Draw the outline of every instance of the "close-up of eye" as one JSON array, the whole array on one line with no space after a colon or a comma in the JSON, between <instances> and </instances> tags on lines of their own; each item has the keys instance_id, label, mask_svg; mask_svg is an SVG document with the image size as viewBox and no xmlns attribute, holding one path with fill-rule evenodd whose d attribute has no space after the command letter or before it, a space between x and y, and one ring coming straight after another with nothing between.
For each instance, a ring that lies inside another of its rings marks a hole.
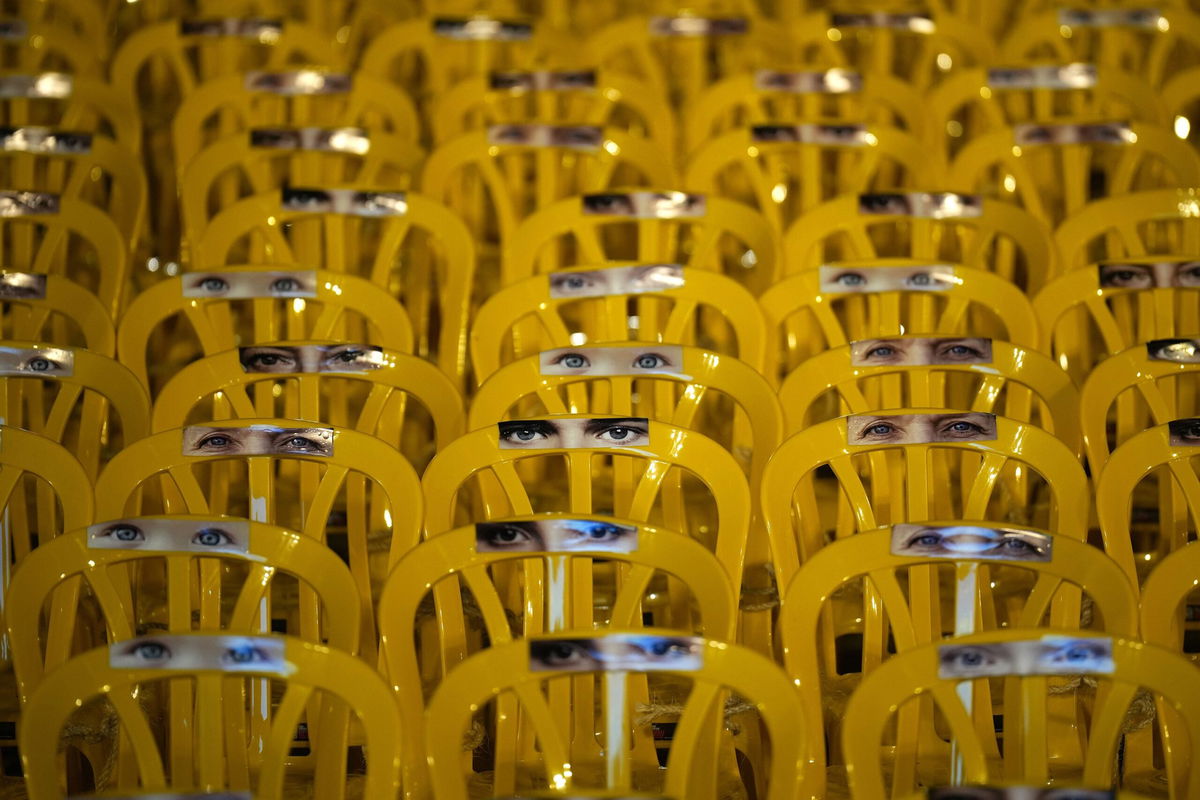
<instances>
[{"instance_id":1,"label":"close-up of eye","mask_svg":"<svg viewBox=\"0 0 1200 800\"><path fill-rule=\"evenodd\" d=\"M963 645L942 647L939 654L939 661L943 672L948 674L959 673L973 673L998 666L1001 662L999 655L990 648L980 646Z\"/></svg>"},{"instance_id":2,"label":"close-up of eye","mask_svg":"<svg viewBox=\"0 0 1200 800\"><path fill-rule=\"evenodd\" d=\"M583 353L569 352L558 356L553 363L570 369L581 369L591 366L591 362Z\"/></svg>"},{"instance_id":3,"label":"close-up of eye","mask_svg":"<svg viewBox=\"0 0 1200 800\"><path fill-rule=\"evenodd\" d=\"M1200 286L1200 262L1187 262L1176 267L1175 280L1176 285L1183 287L1191 287Z\"/></svg>"},{"instance_id":4,"label":"close-up of eye","mask_svg":"<svg viewBox=\"0 0 1200 800\"><path fill-rule=\"evenodd\" d=\"M208 294L218 294L227 291L230 287L228 281L219 276L206 276L195 280L192 286Z\"/></svg>"},{"instance_id":5,"label":"close-up of eye","mask_svg":"<svg viewBox=\"0 0 1200 800\"><path fill-rule=\"evenodd\" d=\"M588 640L560 640L542 641L532 640L530 644L531 661L535 667L552 670L586 670L598 668L601 662L593 655Z\"/></svg>"},{"instance_id":6,"label":"close-up of eye","mask_svg":"<svg viewBox=\"0 0 1200 800\"><path fill-rule=\"evenodd\" d=\"M560 293L567 293L580 292L598 285L599 281L594 273L586 272L578 273L560 273L551 276L550 285L552 290L556 290Z\"/></svg>"},{"instance_id":7,"label":"close-up of eye","mask_svg":"<svg viewBox=\"0 0 1200 800\"><path fill-rule=\"evenodd\" d=\"M959 438L966 439L977 438L989 432L985 427L968 419L959 418L946 421L941 424L938 430L939 438Z\"/></svg>"},{"instance_id":8,"label":"close-up of eye","mask_svg":"<svg viewBox=\"0 0 1200 800\"><path fill-rule=\"evenodd\" d=\"M907 215L910 211L908 199L902 194L872 194L860 196L859 203L860 211L872 214Z\"/></svg>"},{"instance_id":9,"label":"close-up of eye","mask_svg":"<svg viewBox=\"0 0 1200 800\"><path fill-rule=\"evenodd\" d=\"M943 539L941 534L936 532L922 532L905 541L905 549L930 549L942 547Z\"/></svg>"},{"instance_id":10,"label":"close-up of eye","mask_svg":"<svg viewBox=\"0 0 1200 800\"><path fill-rule=\"evenodd\" d=\"M868 360L880 362L885 362L895 360L900 355L900 351L892 345L888 344L881 344L872 347L865 352L864 357Z\"/></svg>"},{"instance_id":11,"label":"close-up of eye","mask_svg":"<svg viewBox=\"0 0 1200 800\"><path fill-rule=\"evenodd\" d=\"M1041 548L1022 537L1017 535L1006 535L1001 540L998 548L1007 555L1025 555L1041 552Z\"/></svg>"},{"instance_id":12,"label":"close-up of eye","mask_svg":"<svg viewBox=\"0 0 1200 800\"><path fill-rule=\"evenodd\" d=\"M1101 286L1113 288L1148 288L1154 285L1153 271L1150 267L1142 265L1104 265L1101 269Z\"/></svg>"},{"instance_id":13,"label":"close-up of eye","mask_svg":"<svg viewBox=\"0 0 1200 800\"><path fill-rule=\"evenodd\" d=\"M167 660L171 657L171 651L165 644L154 641L145 641L137 644L130 648L127 652L137 660L143 662L159 662Z\"/></svg>"},{"instance_id":14,"label":"close-up of eye","mask_svg":"<svg viewBox=\"0 0 1200 800\"><path fill-rule=\"evenodd\" d=\"M564 523L565 529L576 539L580 540L586 545L594 546L611 544L635 533L634 529L602 522L573 521Z\"/></svg>"},{"instance_id":15,"label":"close-up of eye","mask_svg":"<svg viewBox=\"0 0 1200 800\"><path fill-rule=\"evenodd\" d=\"M327 192L316 190L309 190L298 189L294 190L285 190L283 205L286 209L303 210L322 207L331 203L331 195Z\"/></svg>"},{"instance_id":16,"label":"close-up of eye","mask_svg":"<svg viewBox=\"0 0 1200 800\"><path fill-rule=\"evenodd\" d=\"M269 663L272 659L266 651L252 644L244 643L229 647L222 655L221 660L223 664L241 666Z\"/></svg>"},{"instance_id":17,"label":"close-up of eye","mask_svg":"<svg viewBox=\"0 0 1200 800\"><path fill-rule=\"evenodd\" d=\"M532 446L549 442L554 437L558 434L558 430L552 422L536 420L516 421L499 423L500 442L513 446Z\"/></svg>"},{"instance_id":18,"label":"close-up of eye","mask_svg":"<svg viewBox=\"0 0 1200 800\"><path fill-rule=\"evenodd\" d=\"M982 358L985 354L977 348L961 343L956 343L943 346L939 348L938 354L942 359L947 360L969 361Z\"/></svg>"},{"instance_id":19,"label":"close-up of eye","mask_svg":"<svg viewBox=\"0 0 1200 800\"><path fill-rule=\"evenodd\" d=\"M291 432L286 432L277 436L274 441L272 451L280 453L327 455L331 452L331 440L316 435L298 434Z\"/></svg>"},{"instance_id":20,"label":"close-up of eye","mask_svg":"<svg viewBox=\"0 0 1200 800\"><path fill-rule=\"evenodd\" d=\"M1052 650L1041 659L1041 663L1062 667L1077 667L1081 669L1089 669L1097 665L1100 661L1108 658L1110 654L1106 642L1090 642L1082 640L1066 643Z\"/></svg>"},{"instance_id":21,"label":"close-up of eye","mask_svg":"<svg viewBox=\"0 0 1200 800\"><path fill-rule=\"evenodd\" d=\"M299 280L291 277L281 277L274 280L270 285L270 290L274 293L294 293L302 290L303 286Z\"/></svg>"},{"instance_id":22,"label":"close-up of eye","mask_svg":"<svg viewBox=\"0 0 1200 800\"><path fill-rule=\"evenodd\" d=\"M482 523L477 526L477 539L489 547L499 550L505 549L516 550L537 550L541 548L543 543L537 532L535 523L501 523Z\"/></svg>"},{"instance_id":23,"label":"close-up of eye","mask_svg":"<svg viewBox=\"0 0 1200 800\"><path fill-rule=\"evenodd\" d=\"M919 287L927 287L933 284L935 280L931 274L926 272L917 272L907 277L905 281L905 285Z\"/></svg>"},{"instance_id":24,"label":"close-up of eye","mask_svg":"<svg viewBox=\"0 0 1200 800\"><path fill-rule=\"evenodd\" d=\"M214 547L232 544L234 539L225 531L215 528L207 528L196 532L192 538L192 543L207 547Z\"/></svg>"},{"instance_id":25,"label":"close-up of eye","mask_svg":"<svg viewBox=\"0 0 1200 800\"><path fill-rule=\"evenodd\" d=\"M626 194L598 194L584 196L583 201L585 213L609 215L629 215L633 213L634 209L632 198Z\"/></svg>"},{"instance_id":26,"label":"close-up of eye","mask_svg":"<svg viewBox=\"0 0 1200 800\"><path fill-rule=\"evenodd\" d=\"M856 438L861 442L870 441L890 441L899 438L903 435L903 430L896 424L888 420L876 420L862 427Z\"/></svg>"},{"instance_id":27,"label":"close-up of eye","mask_svg":"<svg viewBox=\"0 0 1200 800\"><path fill-rule=\"evenodd\" d=\"M298 366L297 356L295 350L288 348L267 348L244 348L240 354L240 361L244 369L250 372L266 372L285 373L295 371Z\"/></svg>"},{"instance_id":28,"label":"close-up of eye","mask_svg":"<svg viewBox=\"0 0 1200 800\"><path fill-rule=\"evenodd\" d=\"M864 286L868 283L866 276L858 272L842 272L833 279L834 283L845 288L856 288Z\"/></svg>"},{"instance_id":29,"label":"close-up of eye","mask_svg":"<svg viewBox=\"0 0 1200 800\"><path fill-rule=\"evenodd\" d=\"M120 523L108 527L103 530L100 535L121 542L145 541L145 534L140 528L126 523Z\"/></svg>"},{"instance_id":30,"label":"close-up of eye","mask_svg":"<svg viewBox=\"0 0 1200 800\"><path fill-rule=\"evenodd\" d=\"M325 353L323 364L326 368L333 369L351 366L366 367L377 366L377 356L380 351L361 347L346 346L342 348L332 348Z\"/></svg>"},{"instance_id":31,"label":"close-up of eye","mask_svg":"<svg viewBox=\"0 0 1200 800\"><path fill-rule=\"evenodd\" d=\"M1173 421L1169 425L1172 438L1187 443L1195 443L1200 442L1200 419L1189 419Z\"/></svg>"},{"instance_id":32,"label":"close-up of eye","mask_svg":"<svg viewBox=\"0 0 1200 800\"><path fill-rule=\"evenodd\" d=\"M236 449L239 445L238 441L232 435L222 432L214 432L204 436L196 442L195 448L200 451L209 452L227 452Z\"/></svg>"},{"instance_id":33,"label":"close-up of eye","mask_svg":"<svg viewBox=\"0 0 1200 800\"><path fill-rule=\"evenodd\" d=\"M621 421L592 421L588 426L588 431L603 444L620 445L634 445L643 444L648 441L648 426L644 421L640 422L629 420Z\"/></svg>"},{"instance_id":34,"label":"close-up of eye","mask_svg":"<svg viewBox=\"0 0 1200 800\"><path fill-rule=\"evenodd\" d=\"M56 360L42 355L35 355L28 359L22 367L22 370L26 371L44 373L62 371L63 365Z\"/></svg>"},{"instance_id":35,"label":"close-up of eye","mask_svg":"<svg viewBox=\"0 0 1200 800\"><path fill-rule=\"evenodd\" d=\"M670 362L663 356L656 353L644 353L637 356L633 364L634 369L648 370L671 366Z\"/></svg>"}]
</instances>

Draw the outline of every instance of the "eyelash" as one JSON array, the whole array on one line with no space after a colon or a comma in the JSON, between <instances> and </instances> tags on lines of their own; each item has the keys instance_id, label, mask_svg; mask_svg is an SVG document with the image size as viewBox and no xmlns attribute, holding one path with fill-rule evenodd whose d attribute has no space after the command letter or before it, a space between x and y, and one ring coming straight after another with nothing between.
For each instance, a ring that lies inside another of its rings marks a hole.
<instances>
[{"instance_id":1,"label":"eyelash","mask_svg":"<svg viewBox=\"0 0 1200 800\"><path fill-rule=\"evenodd\" d=\"M292 452L309 453L325 453L329 447L325 442L308 437L292 434L285 434L274 442L276 450L288 450ZM304 444L294 444L300 441Z\"/></svg>"}]
</instances>

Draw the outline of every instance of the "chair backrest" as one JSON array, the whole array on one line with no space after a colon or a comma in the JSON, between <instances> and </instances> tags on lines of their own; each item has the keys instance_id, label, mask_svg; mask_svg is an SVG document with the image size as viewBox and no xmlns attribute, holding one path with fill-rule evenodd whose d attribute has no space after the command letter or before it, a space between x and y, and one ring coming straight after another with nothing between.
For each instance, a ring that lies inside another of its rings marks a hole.
<instances>
[{"instance_id":1,"label":"chair backrest","mask_svg":"<svg viewBox=\"0 0 1200 800\"><path fill-rule=\"evenodd\" d=\"M1054 235L1062 271L1069 271L1100 261L1143 257L1153 253L1170 256L1200 253L1200 208L1200 196L1195 188L1166 188L1154 190L1131 192L1122 196L1095 200L1061 222ZM1198 186L1184 183L1179 186Z\"/></svg>"},{"instance_id":2,"label":"chair backrest","mask_svg":"<svg viewBox=\"0 0 1200 800\"><path fill-rule=\"evenodd\" d=\"M51 125L67 130L83 130L102 134L116 141L133 153L140 153L143 132L139 111L130 99L106 82L103 75L86 75L50 72L41 73L1 72L0 86L6 99L0 102L0 114L6 125Z\"/></svg>"},{"instance_id":3,"label":"chair backrest","mask_svg":"<svg viewBox=\"0 0 1200 800\"><path fill-rule=\"evenodd\" d=\"M1187 602L1195 589L1195 576L1200 573L1200 546L1189 544L1179 548L1158 563L1143 585L1141 596L1141 637L1147 642L1183 653L1187 632L1184 627L1195 628L1195 605ZM1187 657L1195 660L1195 653L1186 653Z\"/></svg>"},{"instance_id":4,"label":"chair backrest","mask_svg":"<svg viewBox=\"0 0 1200 800\"><path fill-rule=\"evenodd\" d=\"M6 339L25 341L49 341L60 346L78 346L102 356L114 356L116 352L116 331L109 311L94 294L64 276L0 271L0 323Z\"/></svg>"},{"instance_id":5,"label":"chair backrest","mask_svg":"<svg viewBox=\"0 0 1200 800\"><path fill-rule=\"evenodd\" d=\"M107 713L114 728L112 746L130 767L116 778L117 789L164 793L172 787L249 791L253 780L254 797L281 800L297 727L305 713L323 723L312 727L325 733L317 752L315 771L303 777L321 796L342 800L351 781L347 773L348 716L353 714L363 749L370 752L361 796L375 800L394 796L399 789L400 715L387 687L374 668L348 653L288 637L194 633L177 636L150 636L96 648L49 673L26 707L35 723L21 726L19 737L24 773L32 794L44 798L65 798L57 755L64 728L73 725L81 706ZM284 689L264 733L247 742L246 729L261 712L257 704L246 706L245 696L274 686ZM144 698L176 687L189 691L186 701L169 707L165 723L155 724L155 707ZM155 738L170 727L165 749Z\"/></svg>"},{"instance_id":6,"label":"chair backrest","mask_svg":"<svg viewBox=\"0 0 1200 800\"><path fill-rule=\"evenodd\" d=\"M103 57L99 49L101 42L93 42L70 27L56 22L19 20L11 35L6 36L0 48L0 61L6 70L35 71L56 71L85 75L103 75Z\"/></svg>"}]
</instances>

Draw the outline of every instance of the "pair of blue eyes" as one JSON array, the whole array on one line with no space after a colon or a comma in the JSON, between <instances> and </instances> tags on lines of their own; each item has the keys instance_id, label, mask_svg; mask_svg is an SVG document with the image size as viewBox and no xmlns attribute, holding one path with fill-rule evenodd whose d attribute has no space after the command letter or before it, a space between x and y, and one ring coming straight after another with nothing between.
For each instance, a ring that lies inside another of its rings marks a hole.
<instances>
[{"instance_id":1,"label":"pair of blue eyes","mask_svg":"<svg viewBox=\"0 0 1200 800\"><path fill-rule=\"evenodd\" d=\"M210 528L197 531L191 542L207 546L217 546L231 542L232 538L224 531ZM104 534L118 541L126 542L145 541L145 535L142 530L134 526L125 525L109 528Z\"/></svg>"}]
</instances>

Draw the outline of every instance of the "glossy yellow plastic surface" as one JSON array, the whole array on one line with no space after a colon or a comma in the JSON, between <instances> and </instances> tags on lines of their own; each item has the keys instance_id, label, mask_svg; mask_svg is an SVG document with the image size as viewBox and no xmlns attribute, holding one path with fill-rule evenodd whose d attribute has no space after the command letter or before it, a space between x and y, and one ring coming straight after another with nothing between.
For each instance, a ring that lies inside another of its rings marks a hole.
<instances>
[{"instance_id":1,"label":"glossy yellow plastic surface","mask_svg":"<svg viewBox=\"0 0 1200 800\"><path fill-rule=\"evenodd\" d=\"M8 125L50 125L66 130L92 131L111 137L131 152L140 153L143 133L139 111L130 99L106 82L105 76L72 74L69 94L63 98L6 98L0 105L0 112ZM23 74L2 70L1 75Z\"/></svg>"},{"instance_id":2,"label":"glossy yellow plastic surface","mask_svg":"<svg viewBox=\"0 0 1200 800\"><path fill-rule=\"evenodd\" d=\"M1150 254L1192 254L1200 250L1200 194L1196 188L1171 188L1134 192L1090 202L1076 213L1062 221L1054 235L1063 271L1068 271L1106 259L1136 258ZM1198 182L1185 183L1180 186L1198 187Z\"/></svg>"},{"instance_id":3,"label":"glossy yellow plastic surface","mask_svg":"<svg viewBox=\"0 0 1200 800\"><path fill-rule=\"evenodd\" d=\"M113 321L108 310L93 293L63 275L46 275L46 297L0 297L0 306L3 310L2 318L9 338L14 340L51 342L58 346L81 346L101 356L114 357L116 352L116 333ZM6 269L1 274L10 274Z\"/></svg>"}]
</instances>

